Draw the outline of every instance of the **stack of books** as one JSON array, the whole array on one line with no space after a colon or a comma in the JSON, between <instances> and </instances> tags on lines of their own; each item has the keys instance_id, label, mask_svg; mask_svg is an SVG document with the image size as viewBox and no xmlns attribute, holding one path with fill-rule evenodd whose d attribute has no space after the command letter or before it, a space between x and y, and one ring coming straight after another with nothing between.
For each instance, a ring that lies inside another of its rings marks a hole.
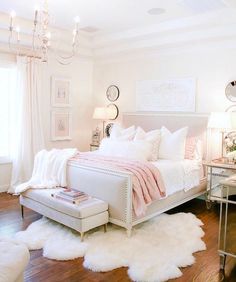
<instances>
[{"instance_id":1,"label":"stack of books","mask_svg":"<svg viewBox=\"0 0 236 282\"><path fill-rule=\"evenodd\" d=\"M84 201L89 199L91 197L85 193L81 191L70 189L68 188L55 193L51 194L51 196L61 200L63 200L73 204L78 204Z\"/></svg>"}]
</instances>

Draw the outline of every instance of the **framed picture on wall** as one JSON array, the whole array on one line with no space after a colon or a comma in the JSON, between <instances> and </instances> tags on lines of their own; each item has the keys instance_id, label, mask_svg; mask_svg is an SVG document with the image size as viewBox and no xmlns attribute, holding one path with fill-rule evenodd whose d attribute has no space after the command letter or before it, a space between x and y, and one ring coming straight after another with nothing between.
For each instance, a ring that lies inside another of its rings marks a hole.
<instances>
[{"instance_id":1,"label":"framed picture on wall","mask_svg":"<svg viewBox=\"0 0 236 282\"><path fill-rule=\"evenodd\" d=\"M57 76L52 76L51 79L51 103L52 107L70 107L71 105L71 79L69 78Z\"/></svg>"},{"instance_id":2,"label":"framed picture on wall","mask_svg":"<svg viewBox=\"0 0 236 282\"><path fill-rule=\"evenodd\" d=\"M181 77L183 78L178 78L159 80L145 80L136 82L136 110L139 111L178 112L195 112L196 106L195 100L196 96L196 79L193 77Z\"/></svg>"},{"instance_id":3,"label":"framed picture on wall","mask_svg":"<svg viewBox=\"0 0 236 282\"><path fill-rule=\"evenodd\" d=\"M70 112L66 112L52 111L51 114L51 137L52 141L67 140L71 140L71 133L72 119L72 115Z\"/></svg>"}]
</instances>

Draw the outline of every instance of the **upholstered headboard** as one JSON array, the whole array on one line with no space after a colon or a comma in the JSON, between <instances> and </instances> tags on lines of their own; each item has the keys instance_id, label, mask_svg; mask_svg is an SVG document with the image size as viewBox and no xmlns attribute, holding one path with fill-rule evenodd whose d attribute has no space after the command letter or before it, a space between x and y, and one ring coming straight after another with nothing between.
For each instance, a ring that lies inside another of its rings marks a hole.
<instances>
[{"instance_id":1,"label":"upholstered headboard","mask_svg":"<svg viewBox=\"0 0 236 282\"><path fill-rule=\"evenodd\" d=\"M189 130L188 131L188 136L196 137L202 140L203 144L203 156L206 160L207 156L207 134L206 128L207 130L208 114L189 114L157 113L123 113L123 125L126 127L133 125L140 126L145 130L149 130L161 128L163 126L167 127L170 131L174 131L182 127L188 126Z\"/></svg>"}]
</instances>

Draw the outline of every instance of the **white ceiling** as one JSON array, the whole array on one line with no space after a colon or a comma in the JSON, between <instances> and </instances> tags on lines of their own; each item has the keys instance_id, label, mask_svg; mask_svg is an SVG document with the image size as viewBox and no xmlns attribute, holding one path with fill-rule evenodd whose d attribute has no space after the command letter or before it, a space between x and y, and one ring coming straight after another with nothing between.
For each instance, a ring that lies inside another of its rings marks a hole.
<instances>
[{"instance_id":1,"label":"white ceiling","mask_svg":"<svg viewBox=\"0 0 236 282\"><path fill-rule=\"evenodd\" d=\"M236 4L236 0L48 0L49 10L51 16L50 23L55 26L68 29L73 28L73 18L77 15L79 15L81 19L80 28L92 27L98 29L101 33L122 31L126 29L143 27L171 20L182 19L196 15L210 13ZM29 19L33 19L34 10L35 6L42 7L44 0L0 0L0 11L8 13L12 10L14 10L18 16ZM162 8L166 10L165 13L158 15L149 15L147 11L153 8Z\"/></svg>"}]
</instances>

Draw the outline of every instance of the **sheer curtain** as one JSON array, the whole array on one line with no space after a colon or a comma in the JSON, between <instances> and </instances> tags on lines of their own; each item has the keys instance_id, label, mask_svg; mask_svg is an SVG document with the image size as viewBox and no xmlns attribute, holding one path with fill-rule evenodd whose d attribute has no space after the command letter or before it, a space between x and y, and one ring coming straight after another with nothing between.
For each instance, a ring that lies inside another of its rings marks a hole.
<instances>
[{"instance_id":1,"label":"sheer curtain","mask_svg":"<svg viewBox=\"0 0 236 282\"><path fill-rule=\"evenodd\" d=\"M13 193L17 185L28 180L32 174L34 155L40 150L44 148L44 139L41 118L42 113L40 107L40 95L42 95L41 87L42 81L42 72L40 60L34 58L17 56L17 77L15 93L12 95L11 104L11 128L10 132L12 141L11 148L11 155L13 167L12 172L11 186L8 192Z\"/></svg>"}]
</instances>

